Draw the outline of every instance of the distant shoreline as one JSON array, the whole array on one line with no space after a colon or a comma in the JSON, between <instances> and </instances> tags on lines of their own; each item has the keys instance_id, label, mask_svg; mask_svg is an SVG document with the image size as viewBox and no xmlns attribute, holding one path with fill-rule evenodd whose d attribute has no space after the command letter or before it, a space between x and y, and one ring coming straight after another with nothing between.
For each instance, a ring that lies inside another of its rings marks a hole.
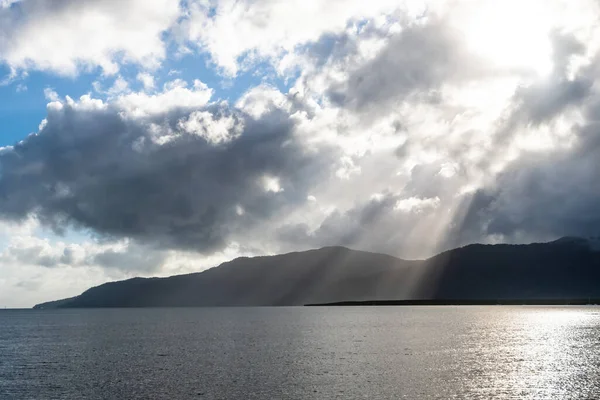
<instances>
[{"instance_id":1,"label":"distant shoreline","mask_svg":"<svg viewBox=\"0 0 600 400\"><path fill-rule=\"evenodd\" d=\"M305 306L310 307L337 306L447 306L470 305L565 305L596 305L600 304L600 298L575 298L573 299L444 299L404 300L380 300L358 301L349 301L326 303L305 304Z\"/></svg>"}]
</instances>

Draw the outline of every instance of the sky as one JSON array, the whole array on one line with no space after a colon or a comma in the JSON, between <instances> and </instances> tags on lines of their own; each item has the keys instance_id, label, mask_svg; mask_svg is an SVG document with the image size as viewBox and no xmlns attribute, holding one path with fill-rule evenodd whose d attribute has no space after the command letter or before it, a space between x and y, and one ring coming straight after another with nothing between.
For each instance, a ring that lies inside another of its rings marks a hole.
<instances>
[{"instance_id":1,"label":"sky","mask_svg":"<svg viewBox=\"0 0 600 400\"><path fill-rule=\"evenodd\" d=\"M29 307L39 302L73 296L94 285L135 276L161 276L200 271L236 257L271 254L335 245L417 259L470 243L524 243L553 240L563 236L597 237L600 233L600 23L600 2L593 0L404 0L87 0L0 0L0 307Z\"/></svg>"}]
</instances>

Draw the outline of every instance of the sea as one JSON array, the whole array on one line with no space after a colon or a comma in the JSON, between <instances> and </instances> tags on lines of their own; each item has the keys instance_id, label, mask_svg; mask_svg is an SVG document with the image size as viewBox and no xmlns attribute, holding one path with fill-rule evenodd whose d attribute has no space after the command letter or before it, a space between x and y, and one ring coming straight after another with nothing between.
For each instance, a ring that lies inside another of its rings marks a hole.
<instances>
[{"instance_id":1,"label":"sea","mask_svg":"<svg viewBox=\"0 0 600 400\"><path fill-rule=\"evenodd\" d=\"M600 399L600 307L452 306L388 307L211 308L0 310L0 399L419 399Z\"/></svg>"}]
</instances>

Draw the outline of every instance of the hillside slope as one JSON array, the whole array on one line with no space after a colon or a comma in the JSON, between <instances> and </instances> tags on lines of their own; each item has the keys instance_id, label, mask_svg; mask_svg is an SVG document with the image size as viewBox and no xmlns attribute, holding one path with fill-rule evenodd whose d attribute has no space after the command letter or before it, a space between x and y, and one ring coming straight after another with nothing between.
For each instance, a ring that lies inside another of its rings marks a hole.
<instances>
[{"instance_id":1,"label":"hillside slope","mask_svg":"<svg viewBox=\"0 0 600 400\"><path fill-rule=\"evenodd\" d=\"M329 303L346 301L424 299L539 299L600 297L600 253L584 239L569 238L547 243L524 245L472 245L448 251L424 261L408 261L386 255L352 250L341 247L332 247L267 257L239 258L203 272L166 278L136 278L124 281L108 283L92 288L73 298L36 305L37 308L92 307L214 306L291 306L312 303Z\"/></svg>"}]
</instances>

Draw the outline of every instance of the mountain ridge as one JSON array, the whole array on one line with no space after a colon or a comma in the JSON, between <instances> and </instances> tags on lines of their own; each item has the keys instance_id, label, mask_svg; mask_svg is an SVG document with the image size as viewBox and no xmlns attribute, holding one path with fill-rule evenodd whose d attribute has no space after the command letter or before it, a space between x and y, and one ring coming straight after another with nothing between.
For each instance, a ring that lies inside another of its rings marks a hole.
<instances>
[{"instance_id":1,"label":"mountain ridge","mask_svg":"<svg viewBox=\"0 0 600 400\"><path fill-rule=\"evenodd\" d=\"M405 260L385 254L354 250L341 246L331 246L270 256L240 257L203 271L161 278L133 278L95 286L72 298L37 304L34 308L102 307L217 306L290 306L358 301L461 299L469 300L557 298L600 297L600 252L595 251L594 246L581 246L581 241L563 238L553 242L524 244L473 244L446 251L424 260Z\"/></svg>"}]
</instances>

